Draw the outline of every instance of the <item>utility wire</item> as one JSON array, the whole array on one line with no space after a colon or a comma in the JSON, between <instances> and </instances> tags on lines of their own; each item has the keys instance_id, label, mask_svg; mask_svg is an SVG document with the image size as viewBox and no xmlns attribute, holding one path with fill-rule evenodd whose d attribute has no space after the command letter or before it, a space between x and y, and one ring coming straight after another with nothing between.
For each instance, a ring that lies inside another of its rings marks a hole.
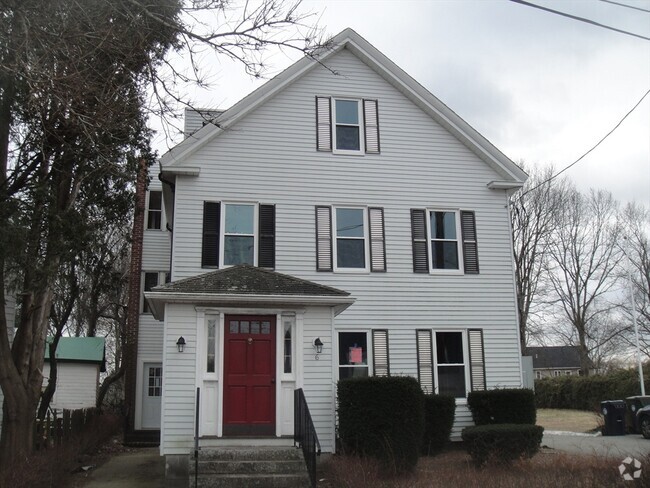
<instances>
[{"instance_id":1,"label":"utility wire","mask_svg":"<svg viewBox=\"0 0 650 488\"><path fill-rule=\"evenodd\" d=\"M599 0L602 2L620 6L640 11L648 13L650 13L650 10L635 6L617 2L610 0Z\"/></svg>"},{"instance_id":2,"label":"utility wire","mask_svg":"<svg viewBox=\"0 0 650 488\"><path fill-rule=\"evenodd\" d=\"M649 89L638 101L608 133L604 136L593 146L576 160L555 174L534 187L529 189L520 195L519 198L521 198L527 194L535 190L556 178L579 162L594 150L611 135L642 102L650 93Z\"/></svg>"},{"instance_id":3,"label":"utility wire","mask_svg":"<svg viewBox=\"0 0 650 488\"><path fill-rule=\"evenodd\" d=\"M538 5L522 0L509 0L512 2L546 11L552 13L556 14L593 25L631 36L639 38L645 40L650 41L650 37L644 36L620 29L602 24L596 22L588 19L563 12L552 9Z\"/></svg>"}]
</instances>

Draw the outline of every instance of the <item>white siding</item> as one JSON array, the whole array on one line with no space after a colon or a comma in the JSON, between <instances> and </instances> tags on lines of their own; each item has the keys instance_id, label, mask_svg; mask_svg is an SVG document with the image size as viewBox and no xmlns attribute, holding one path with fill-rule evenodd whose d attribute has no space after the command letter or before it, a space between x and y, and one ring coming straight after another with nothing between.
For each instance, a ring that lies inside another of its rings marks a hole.
<instances>
[{"instance_id":1,"label":"white siding","mask_svg":"<svg viewBox=\"0 0 650 488\"><path fill-rule=\"evenodd\" d=\"M389 330L391 374L416 375L415 328L452 329L482 328L484 332L487 387L520 387L521 377L506 192L487 189L487 182L502 179L478 157L346 49L329 60L327 65L341 75L334 75L321 66L295 82L237 124L198 150L184 164L200 167L200 177L178 176L176 189L173 276L175 280L209 271L201 268L202 202L224 200L255 201L276 204L276 270L349 291L358 301L335 320L337 330L384 328ZM316 273L314 206L329 205L383 206L385 214L387 273ZM409 209L429 207L475 210L480 268L480 275L445 275L413 274ZM316 152L315 94L379 99L381 155L347 156ZM305 386L310 407L333 409L334 386L330 382L331 351L325 351L319 363L305 362ZM466 408L459 408L455 432L470 421ZM318 417L318 429L322 432L327 419Z\"/></svg>"},{"instance_id":2,"label":"white siding","mask_svg":"<svg viewBox=\"0 0 650 488\"><path fill-rule=\"evenodd\" d=\"M70 409L70 410L95 407L99 375L99 364L94 364L57 362L57 382L55 394L50 406L53 410ZM46 362L43 369L44 381L49 377L50 367L48 362Z\"/></svg>"},{"instance_id":3,"label":"white siding","mask_svg":"<svg viewBox=\"0 0 650 488\"><path fill-rule=\"evenodd\" d=\"M184 127L183 132L185 137L187 137L203 127L207 121L211 120L215 117L223 112L222 110L199 109L195 110L186 108L184 112Z\"/></svg>"},{"instance_id":4,"label":"white siding","mask_svg":"<svg viewBox=\"0 0 650 488\"><path fill-rule=\"evenodd\" d=\"M145 213L145 220L143 238L143 244L142 267L143 271L169 271L170 249L170 232L166 230L165 210L163 202L163 213L161 229L147 229L147 216ZM148 191L154 190L158 191L162 190L162 184L158 178L158 172L155 167L151 175ZM146 210L148 210L148 194L147 197L147 205Z\"/></svg>"}]
</instances>

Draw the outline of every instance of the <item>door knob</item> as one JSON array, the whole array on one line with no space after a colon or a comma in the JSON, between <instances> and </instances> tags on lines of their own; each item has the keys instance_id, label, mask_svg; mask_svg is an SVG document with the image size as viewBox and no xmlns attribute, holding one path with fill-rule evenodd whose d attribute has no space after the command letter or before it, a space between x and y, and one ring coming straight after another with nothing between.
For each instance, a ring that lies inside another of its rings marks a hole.
<instances>
[{"instance_id":1,"label":"door knob","mask_svg":"<svg viewBox=\"0 0 650 488\"><path fill-rule=\"evenodd\" d=\"M276 381L275 378L272 378L271 380L271 384L275 384Z\"/></svg>"}]
</instances>

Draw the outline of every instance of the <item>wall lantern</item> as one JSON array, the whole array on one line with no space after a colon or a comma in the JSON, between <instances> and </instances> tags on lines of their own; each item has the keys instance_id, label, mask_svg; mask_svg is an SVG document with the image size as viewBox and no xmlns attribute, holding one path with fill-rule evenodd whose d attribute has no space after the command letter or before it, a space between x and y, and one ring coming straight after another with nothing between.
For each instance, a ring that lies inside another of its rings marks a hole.
<instances>
[{"instance_id":1,"label":"wall lantern","mask_svg":"<svg viewBox=\"0 0 650 488\"><path fill-rule=\"evenodd\" d=\"M316 338L313 344L317 354L321 354L323 350L323 342L319 339L321 338Z\"/></svg>"},{"instance_id":2,"label":"wall lantern","mask_svg":"<svg viewBox=\"0 0 650 488\"><path fill-rule=\"evenodd\" d=\"M179 352L183 353L186 343L185 339L181 336L178 340L176 344Z\"/></svg>"}]
</instances>

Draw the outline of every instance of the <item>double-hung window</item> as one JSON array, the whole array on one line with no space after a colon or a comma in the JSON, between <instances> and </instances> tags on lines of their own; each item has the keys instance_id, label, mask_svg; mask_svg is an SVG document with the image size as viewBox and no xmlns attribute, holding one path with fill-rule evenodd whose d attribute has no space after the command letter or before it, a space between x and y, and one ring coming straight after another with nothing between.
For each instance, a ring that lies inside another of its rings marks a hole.
<instances>
[{"instance_id":1,"label":"double-hung window","mask_svg":"<svg viewBox=\"0 0 650 488\"><path fill-rule=\"evenodd\" d=\"M248 264L268 268L275 268L275 206L253 203L231 202L204 202L203 213L202 267L216 268L242 264Z\"/></svg>"},{"instance_id":2,"label":"double-hung window","mask_svg":"<svg viewBox=\"0 0 650 488\"><path fill-rule=\"evenodd\" d=\"M369 376L368 359L368 341L366 332L339 332L338 337L339 359L339 379Z\"/></svg>"},{"instance_id":3,"label":"double-hung window","mask_svg":"<svg viewBox=\"0 0 650 488\"><path fill-rule=\"evenodd\" d=\"M479 274L479 267L475 215L472 210L435 209L411 209L411 219L413 262L413 268L415 273L452 273Z\"/></svg>"},{"instance_id":4,"label":"double-hung window","mask_svg":"<svg viewBox=\"0 0 650 488\"><path fill-rule=\"evenodd\" d=\"M151 229L160 230L162 226L162 191L149 191L148 196L147 219L147 224L146 228Z\"/></svg>"},{"instance_id":5,"label":"double-hung window","mask_svg":"<svg viewBox=\"0 0 650 488\"><path fill-rule=\"evenodd\" d=\"M466 383L466 368L465 363L466 355L464 351L464 338L462 332L435 332L436 354L436 372L438 388L438 393L458 397L465 397L467 392Z\"/></svg>"},{"instance_id":6,"label":"double-hung window","mask_svg":"<svg viewBox=\"0 0 650 488\"><path fill-rule=\"evenodd\" d=\"M333 102L334 152L339 152L362 153L364 150L363 138L364 140L361 110L360 111L361 100L339 99L334 99Z\"/></svg>"},{"instance_id":7,"label":"double-hung window","mask_svg":"<svg viewBox=\"0 0 650 488\"><path fill-rule=\"evenodd\" d=\"M367 243L368 237L365 208L334 208L335 235L336 243L334 250L335 256L335 270L367 270Z\"/></svg>"}]
</instances>

